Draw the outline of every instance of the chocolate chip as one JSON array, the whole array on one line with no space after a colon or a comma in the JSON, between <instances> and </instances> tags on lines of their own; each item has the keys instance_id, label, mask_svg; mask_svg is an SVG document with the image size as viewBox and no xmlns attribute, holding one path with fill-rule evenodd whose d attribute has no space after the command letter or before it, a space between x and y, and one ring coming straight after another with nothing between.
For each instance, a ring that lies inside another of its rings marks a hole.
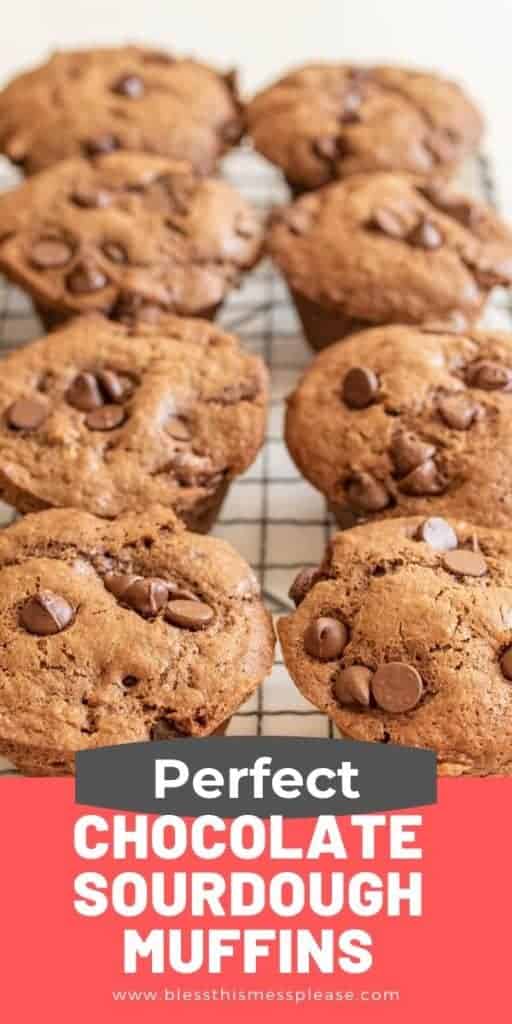
<instances>
[{"instance_id":1,"label":"chocolate chip","mask_svg":"<svg viewBox=\"0 0 512 1024\"><path fill-rule=\"evenodd\" d=\"M403 713L411 710L417 706L423 694L423 683L420 675L414 667L402 662L392 662L379 665L371 681L371 688L375 701L380 708L390 713Z\"/></svg>"},{"instance_id":2,"label":"chocolate chip","mask_svg":"<svg viewBox=\"0 0 512 1024\"><path fill-rule=\"evenodd\" d=\"M131 390L130 382L122 378L112 370L102 370L97 372L97 380L101 389L105 396L113 402L121 402Z\"/></svg>"},{"instance_id":3,"label":"chocolate chip","mask_svg":"<svg viewBox=\"0 0 512 1024\"><path fill-rule=\"evenodd\" d=\"M404 222L400 215L390 208L380 207L374 211L369 222L370 227L379 230L390 237L399 239L405 237L406 229Z\"/></svg>"},{"instance_id":4,"label":"chocolate chip","mask_svg":"<svg viewBox=\"0 0 512 1024\"><path fill-rule=\"evenodd\" d=\"M112 202L112 195L108 191L101 189L79 189L74 192L71 198L73 202L80 207L87 209L106 208L110 206Z\"/></svg>"},{"instance_id":5,"label":"chocolate chip","mask_svg":"<svg viewBox=\"0 0 512 1024\"><path fill-rule=\"evenodd\" d=\"M119 243L108 242L103 245L102 250L106 257L112 262L119 264L123 264L127 263L128 259L126 251Z\"/></svg>"},{"instance_id":6,"label":"chocolate chip","mask_svg":"<svg viewBox=\"0 0 512 1024\"><path fill-rule=\"evenodd\" d=\"M426 219L422 219L416 227L411 231L407 237L408 242L415 247L421 248L429 250L434 250L440 247L443 243L443 238L437 227Z\"/></svg>"},{"instance_id":7,"label":"chocolate chip","mask_svg":"<svg viewBox=\"0 0 512 1024\"><path fill-rule=\"evenodd\" d=\"M118 405L106 405L94 410L87 415L85 419L86 426L91 430L108 431L112 430L120 426L126 420L126 413L124 409Z\"/></svg>"},{"instance_id":8,"label":"chocolate chip","mask_svg":"<svg viewBox=\"0 0 512 1024\"><path fill-rule=\"evenodd\" d=\"M125 74L118 78L111 88L113 92L131 99L137 99L144 95L145 89L144 82L138 75L132 74Z\"/></svg>"},{"instance_id":9,"label":"chocolate chip","mask_svg":"<svg viewBox=\"0 0 512 1024\"><path fill-rule=\"evenodd\" d=\"M503 674L507 680L512 681L512 645L506 649L501 658L500 663L501 669Z\"/></svg>"},{"instance_id":10,"label":"chocolate chip","mask_svg":"<svg viewBox=\"0 0 512 1024\"><path fill-rule=\"evenodd\" d=\"M482 218L482 213L478 206L470 199L467 197L451 193L448 189L433 185L420 187L419 191L438 209L450 216L465 227L471 229L475 227Z\"/></svg>"},{"instance_id":11,"label":"chocolate chip","mask_svg":"<svg viewBox=\"0 0 512 1024\"><path fill-rule=\"evenodd\" d=\"M81 411L89 412L103 405L103 398L100 392L97 380L94 374L87 372L80 372L69 387L66 396L67 401L75 408Z\"/></svg>"},{"instance_id":12,"label":"chocolate chip","mask_svg":"<svg viewBox=\"0 0 512 1024\"><path fill-rule=\"evenodd\" d=\"M397 471L403 477L433 457L436 452L435 445L423 441L410 431L402 429L395 433L391 443L390 454Z\"/></svg>"},{"instance_id":13,"label":"chocolate chip","mask_svg":"<svg viewBox=\"0 0 512 1024\"><path fill-rule=\"evenodd\" d=\"M191 433L186 423L178 417L173 417L166 423L166 428L169 434L176 440L185 442L191 440Z\"/></svg>"},{"instance_id":14,"label":"chocolate chip","mask_svg":"<svg viewBox=\"0 0 512 1024\"><path fill-rule=\"evenodd\" d=\"M156 720L153 724L150 731L150 739L153 741L163 741L175 738L179 738L181 735L171 720L170 720L163 717Z\"/></svg>"},{"instance_id":15,"label":"chocolate chip","mask_svg":"<svg viewBox=\"0 0 512 1024\"><path fill-rule=\"evenodd\" d=\"M350 503L357 511L363 512L375 512L380 511L387 507L390 503L391 499L384 485L371 474L367 472L360 472L353 475L348 484L346 489L347 497Z\"/></svg>"},{"instance_id":16,"label":"chocolate chip","mask_svg":"<svg viewBox=\"0 0 512 1024\"><path fill-rule=\"evenodd\" d=\"M313 141L313 150L316 155L323 159L330 160L335 160L338 151L337 138L333 136L326 136L318 138Z\"/></svg>"},{"instance_id":17,"label":"chocolate chip","mask_svg":"<svg viewBox=\"0 0 512 1024\"><path fill-rule=\"evenodd\" d=\"M225 143L232 144L238 142L241 137L244 128L243 121L239 118L231 118L222 124L221 132L222 138Z\"/></svg>"},{"instance_id":18,"label":"chocolate chip","mask_svg":"<svg viewBox=\"0 0 512 1024\"><path fill-rule=\"evenodd\" d=\"M299 236L307 233L311 226L312 217L311 211L299 204L295 204L284 211L280 217L280 221L294 234Z\"/></svg>"},{"instance_id":19,"label":"chocolate chip","mask_svg":"<svg viewBox=\"0 0 512 1024\"><path fill-rule=\"evenodd\" d=\"M443 562L444 567L450 572L456 575L480 577L486 574L488 570L487 564L484 557L480 552L462 548L458 548L454 550L449 551L444 555Z\"/></svg>"},{"instance_id":20,"label":"chocolate chip","mask_svg":"<svg viewBox=\"0 0 512 1024\"><path fill-rule=\"evenodd\" d=\"M434 495L442 493L446 486L446 482L441 477L433 459L428 459L415 469L400 481L399 487L402 492L414 496Z\"/></svg>"},{"instance_id":21,"label":"chocolate chip","mask_svg":"<svg viewBox=\"0 0 512 1024\"><path fill-rule=\"evenodd\" d=\"M346 373L343 383L343 398L345 402L349 407L359 409L367 407L374 401L379 389L379 382L377 376L371 369L364 367L354 367Z\"/></svg>"},{"instance_id":22,"label":"chocolate chip","mask_svg":"<svg viewBox=\"0 0 512 1024\"><path fill-rule=\"evenodd\" d=\"M344 124L352 123L356 123L360 121L360 110L362 99L361 94L355 91L350 91L343 97L343 108L339 118L340 122Z\"/></svg>"},{"instance_id":23,"label":"chocolate chip","mask_svg":"<svg viewBox=\"0 0 512 1024\"><path fill-rule=\"evenodd\" d=\"M348 642L348 630L344 623L332 617L319 617L311 622L304 633L304 646L307 653L316 660L325 661L336 659L344 650Z\"/></svg>"},{"instance_id":24,"label":"chocolate chip","mask_svg":"<svg viewBox=\"0 0 512 1024\"><path fill-rule=\"evenodd\" d=\"M430 517L423 522L419 528L417 536L421 540L428 544L435 550L446 551L457 548L458 544L458 539L456 533L447 521L440 517Z\"/></svg>"},{"instance_id":25,"label":"chocolate chip","mask_svg":"<svg viewBox=\"0 0 512 1024\"><path fill-rule=\"evenodd\" d=\"M142 577L132 574L125 574L110 572L105 575L103 583L109 592L113 593L116 598L120 599L131 584L136 581L142 579Z\"/></svg>"},{"instance_id":26,"label":"chocolate chip","mask_svg":"<svg viewBox=\"0 0 512 1024\"><path fill-rule=\"evenodd\" d=\"M174 599L169 602L165 611L165 619L174 625L183 628L194 630L199 630L208 626L212 621L214 617L213 609L205 603L197 600L180 600Z\"/></svg>"},{"instance_id":27,"label":"chocolate chip","mask_svg":"<svg viewBox=\"0 0 512 1024\"><path fill-rule=\"evenodd\" d=\"M169 593L167 585L163 580L156 578L135 578L122 593L121 600L144 617L149 618L157 615L159 611L167 602Z\"/></svg>"},{"instance_id":28,"label":"chocolate chip","mask_svg":"<svg viewBox=\"0 0 512 1024\"><path fill-rule=\"evenodd\" d=\"M476 402L469 396L463 393L454 393L445 395L439 398L438 406L441 417L447 426L453 429L460 430L467 430L475 420L480 408Z\"/></svg>"},{"instance_id":29,"label":"chocolate chip","mask_svg":"<svg viewBox=\"0 0 512 1024\"><path fill-rule=\"evenodd\" d=\"M101 290L107 286L108 280L105 274L99 269L84 263L78 263L67 279L67 285L70 291L74 294L89 294Z\"/></svg>"},{"instance_id":30,"label":"chocolate chip","mask_svg":"<svg viewBox=\"0 0 512 1024\"><path fill-rule=\"evenodd\" d=\"M57 239L48 238L37 241L32 247L30 259L33 265L41 269L50 269L63 267L69 262L73 254L72 247L65 241Z\"/></svg>"},{"instance_id":31,"label":"chocolate chip","mask_svg":"<svg viewBox=\"0 0 512 1024\"><path fill-rule=\"evenodd\" d=\"M468 370L467 375L467 379L472 386L487 390L512 390L512 370L505 366L497 362L490 360L481 360L471 365Z\"/></svg>"},{"instance_id":32,"label":"chocolate chip","mask_svg":"<svg viewBox=\"0 0 512 1024\"><path fill-rule=\"evenodd\" d=\"M67 627L73 619L73 610L69 603L62 597L50 591L42 591L29 598L20 611L20 621L27 631L36 635L44 636L57 634Z\"/></svg>"},{"instance_id":33,"label":"chocolate chip","mask_svg":"<svg viewBox=\"0 0 512 1024\"><path fill-rule=\"evenodd\" d=\"M187 589L173 582L167 582L169 593L169 600L197 601L198 599L194 593Z\"/></svg>"},{"instance_id":34,"label":"chocolate chip","mask_svg":"<svg viewBox=\"0 0 512 1024\"><path fill-rule=\"evenodd\" d=\"M87 156L92 157L108 154L118 149L120 146L119 140L110 133L105 134L86 140L84 144L84 151Z\"/></svg>"},{"instance_id":35,"label":"chocolate chip","mask_svg":"<svg viewBox=\"0 0 512 1024\"><path fill-rule=\"evenodd\" d=\"M294 603L296 607L302 602L315 583L321 577L318 568L305 568L299 572L289 590L289 597Z\"/></svg>"},{"instance_id":36,"label":"chocolate chip","mask_svg":"<svg viewBox=\"0 0 512 1024\"><path fill-rule=\"evenodd\" d=\"M34 399L22 399L16 401L7 409L6 416L8 424L13 429L25 431L33 431L38 429L48 416L48 407Z\"/></svg>"},{"instance_id":37,"label":"chocolate chip","mask_svg":"<svg viewBox=\"0 0 512 1024\"><path fill-rule=\"evenodd\" d=\"M340 704L345 705L351 705L355 704L365 707L369 706L370 700L370 685L372 676L372 672L366 666L355 665L341 670L336 676L334 684L334 689L335 695Z\"/></svg>"}]
</instances>

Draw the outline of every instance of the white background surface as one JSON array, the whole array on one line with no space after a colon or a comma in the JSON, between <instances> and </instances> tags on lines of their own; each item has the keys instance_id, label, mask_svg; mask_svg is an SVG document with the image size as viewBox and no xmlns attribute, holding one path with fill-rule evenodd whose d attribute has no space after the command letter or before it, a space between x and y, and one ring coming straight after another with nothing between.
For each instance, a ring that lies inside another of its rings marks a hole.
<instances>
[{"instance_id":1,"label":"white background surface","mask_svg":"<svg viewBox=\"0 0 512 1024\"><path fill-rule=\"evenodd\" d=\"M40 60L54 47L139 40L202 56L226 67L236 65L243 69L242 82L248 93L291 64L314 58L344 58L366 61L378 58L435 68L463 80L484 108L489 127L486 144L496 168L500 197L508 216L512 218L511 96L512 68L512 0L388 0L232 0L10 0L3 0L4 14L0 35L0 78L5 80L18 69Z\"/></svg>"}]
</instances>

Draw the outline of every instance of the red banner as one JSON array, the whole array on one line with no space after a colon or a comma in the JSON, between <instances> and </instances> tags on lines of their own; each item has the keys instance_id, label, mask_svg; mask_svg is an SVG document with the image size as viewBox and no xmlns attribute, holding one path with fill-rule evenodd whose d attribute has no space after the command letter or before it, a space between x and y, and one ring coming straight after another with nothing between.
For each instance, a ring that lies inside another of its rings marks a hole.
<instances>
[{"instance_id":1,"label":"red banner","mask_svg":"<svg viewBox=\"0 0 512 1024\"><path fill-rule=\"evenodd\" d=\"M1 782L3 836L0 880L2 921L1 1014L8 1021L98 1022L226 1019L285 1019L299 1013L302 1020L328 1019L412 1021L479 1020L485 1015L498 1022L508 1020L511 898L509 813L512 784L511 780L441 780L438 805L409 812L423 821L408 832L408 812L388 813L374 830L375 856L363 848L362 828L344 817L337 820L347 856L307 856L314 820L286 820L286 848L302 850L305 856L272 859L268 845L257 859L244 860L230 852L206 860L190 850L166 862L151 851L146 858L134 847L114 858L112 847L114 812L76 806L72 780L10 779ZM235 914L225 891L204 879L205 873L232 880L234 874L260 877L257 888L239 878L237 895L257 912ZM310 904L335 897L344 904L335 916L319 916ZM183 974L169 967L169 952L192 964L202 958L203 966ZM272 892L273 903L285 902L291 909L290 917L271 908L270 880L288 874ZM161 901L174 912L166 917L152 909L153 900ZM402 850L421 848L421 857L396 857L401 842ZM395 828L394 849L390 851L391 819L399 820L400 842ZM143 944L152 931L158 932L150 957ZM140 815L140 835L156 819ZM81 842L95 854L91 859L75 852ZM76 831L76 822L91 813L96 818ZM121 815L124 827L136 825L134 814ZM127 917L112 907L115 900L128 906ZM306 896L306 909L300 910L301 878ZM226 839L210 830L208 844ZM421 872L421 893L410 880ZM127 974L127 956L133 959L135 971ZM134 947L126 940L129 933L138 935Z\"/></svg>"}]
</instances>

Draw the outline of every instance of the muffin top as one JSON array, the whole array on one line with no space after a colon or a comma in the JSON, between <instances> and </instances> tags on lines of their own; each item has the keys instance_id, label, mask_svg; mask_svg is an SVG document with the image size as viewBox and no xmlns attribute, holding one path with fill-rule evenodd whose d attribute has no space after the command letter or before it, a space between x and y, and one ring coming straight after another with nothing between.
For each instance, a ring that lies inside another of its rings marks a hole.
<instances>
[{"instance_id":1,"label":"muffin top","mask_svg":"<svg viewBox=\"0 0 512 1024\"><path fill-rule=\"evenodd\" d=\"M220 487L251 464L263 440L266 415L267 372L261 359L242 350L236 338L226 334L207 322L163 316L157 325L141 322L130 327L90 313L2 360L2 409L0 415L0 493L21 511L57 506L75 506L108 518L154 502L173 508L186 519Z\"/></svg>"},{"instance_id":2,"label":"muffin top","mask_svg":"<svg viewBox=\"0 0 512 1024\"><path fill-rule=\"evenodd\" d=\"M431 73L395 67L380 66L365 68L342 64L312 64L293 71L257 95L248 108L248 124L257 149L282 169L291 185L299 190L312 189L354 173L388 170L404 171L428 177L450 174L465 156L478 146L483 126L479 111L457 84Z\"/></svg>"},{"instance_id":3,"label":"muffin top","mask_svg":"<svg viewBox=\"0 0 512 1024\"><path fill-rule=\"evenodd\" d=\"M258 258L263 234L256 213L231 185L221 180L199 178L184 164L149 155L115 153L92 162L82 159L68 160L36 176L0 197L0 268L33 296L43 307L69 315L95 309L119 319L135 310L150 317L158 307L185 315L207 314L218 306L244 269L252 267Z\"/></svg>"},{"instance_id":4,"label":"muffin top","mask_svg":"<svg viewBox=\"0 0 512 1024\"><path fill-rule=\"evenodd\" d=\"M0 150L29 174L44 169L61 160L79 156L93 157L120 149L157 154L187 161L201 174L211 173L221 155L240 139L245 127L234 72L223 75L206 65L188 58L177 58L168 53L132 46L55 53L43 66L17 76L0 94Z\"/></svg>"},{"instance_id":5,"label":"muffin top","mask_svg":"<svg viewBox=\"0 0 512 1024\"><path fill-rule=\"evenodd\" d=\"M343 735L359 740L431 748L437 753L441 774L512 773L512 537L506 532L473 527L461 521L419 517L365 525L336 535L317 574L296 581L294 592L298 610L279 621L279 632L287 667L302 693L333 719Z\"/></svg>"},{"instance_id":6,"label":"muffin top","mask_svg":"<svg viewBox=\"0 0 512 1024\"><path fill-rule=\"evenodd\" d=\"M208 735L240 705L271 669L274 637L270 619L261 602L257 583L247 564L226 541L189 534L169 510L156 507L109 523L77 510L52 510L28 516L0 533L0 631L1 637L0 740L28 757L48 752L57 759L77 750L141 740Z\"/></svg>"},{"instance_id":7,"label":"muffin top","mask_svg":"<svg viewBox=\"0 0 512 1024\"><path fill-rule=\"evenodd\" d=\"M406 326L388 326L361 332L321 353L307 369L287 405L286 440L293 457L303 474L335 505L339 519L349 525L362 519L445 513L487 526L512 527L512 469L509 457L512 445L512 335L505 332L474 331L469 335L439 333Z\"/></svg>"},{"instance_id":8,"label":"muffin top","mask_svg":"<svg viewBox=\"0 0 512 1024\"><path fill-rule=\"evenodd\" d=\"M393 321L418 323L430 319L475 318L492 286L512 282L512 231L486 206L445 186L424 186L405 176L386 173L356 176L297 199L292 205L276 211L269 235L269 251L292 290L330 310L339 310L350 317L376 323Z\"/></svg>"}]
</instances>

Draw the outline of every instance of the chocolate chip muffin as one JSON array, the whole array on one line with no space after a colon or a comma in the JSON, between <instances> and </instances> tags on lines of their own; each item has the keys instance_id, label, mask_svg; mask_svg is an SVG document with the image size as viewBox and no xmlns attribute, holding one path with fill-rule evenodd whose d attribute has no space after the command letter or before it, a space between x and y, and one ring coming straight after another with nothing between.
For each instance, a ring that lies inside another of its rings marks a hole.
<instances>
[{"instance_id":1,"label":"chocolate chip muffin","mask_svg":"<svg viewBox=\"0 0 512 1024\"><path fill-rule=\"evenodd\" d=\"M86 50L56 53L42 66L16 77L0 94L0 150L27 173L39 171L70 157L84 156L89 158L121 149L155 154L188 161L199 173L208 174L214 169L219 157L240 139L244 129L244 117L237 90L235 73L221 74L198 61L140 47L127 46L118 48Z\"/></svg>"},{"instance_id":2,"label":"chocolate chip muffin","mask_svg":"<svg viewBox=\"0 0 512 1024\"><path fill-rule=\"evenodd\" d=\"M136 741L208 736L218 729L271 671L274 640L272 623L260 599L258 585L248 565L226 541L189 534L169 510L156 507L109 522L76 510L53 510L29 516L0 533L0 676L0 752L26 774L59 775L73 772L75 751Z\"/></svg>"},{"instance_id":3,"label":"chocolate chip muffin","mask_svg":"<svg viewBox=\"0 0 512 1024\"><path fill-rule=\"evenodd\" d=\"M310 344L317 350L364 326L394 322L419 323L434 321L462 327L476 322L493 285L512 283L512 232L491 210L467 196L452 191L446 186L425 186L406 176L385 173L353 177L303 197L275 214L268 244L271 256L286 279Z\"/></svg>"},{"instance_id":4,"label":"chocolate chip muffin","mask_svg":"<svg viewBox=\"0 0 512 1024\"><path fill-rule=\"evenodd\" d=\"M205 321L163 316L157 325L140 322L131 327L106 320L97 313L78 318L2 361L2 397L0 417L0 496L22 512L71 505L110 519L155 502L175 510L191 528L202 531L211 527L231 480L249 466L262 444L266 419L267 373L262 360L243 351L237 340Z\"/></svg>"},{"instance_id":5,"label":"chocolate chip muffin","mask_svg":"<svg viewBox=\"0 0 512 1024\"><path fill-rule=\"evenodd\" d=\"M318 355L288 401L285 432L288 447L301 472L325 495L340 525L349 527L359 521L409 515L451 515L490 527L512 528L512 469L509 456L512 445L512 336L504 332L476 331L461 336L405 326L391 326L364 331Z\"/></svg>"},{"instance_id":6,"label":"chocolate chip muffin","mask_svg":"<svg viewBox=\"0 0 512 1024\"><path fill-rule=\"evenodd\" d=\"M314 573L303 573L295 583L293 595L298 610L280 620L278 628L286 664L301 693L332 718L344 736L359 740L429 748L436 752L441 775L512 774L512 536L505 531L477 528L456 520L418 517L365 525L336 535L321 567Z\"/></svg>"},{"instance_id":7,"label":"chocolate chip muffin","mask_svg":"<svg viewBox=\"0 0 512 1024\"><path fill-rule=\"evenodd\" d=\"M256 213L227 181L199 178L186 165L153 156L114 153L91 163L83 159L67 160L0 197L0 268L32 296L47 325L85 311L98 310L118 320L137 314L150 318L163 309L181 314L213 317L228 291L237 284L241 273L256 264L263 234Z\"/></svg>"},{"instance_id":8,"label":"chocolate chip muffin","mask_svg":"<svg viewBox=\"0 0 512 1024\"><path fill-rule=\"evenodd\" d=\"M248 123L256 148L283 171L294 191L312 189L354 173L394 170L414 173L428 178L451 175L463 159L477 148L482 132L482 118L476 107L456 83L424 71L382 66L363 68L340 63L308 65L291 72L257 95L248 108Z\"/></svg>"}]
</instances>

